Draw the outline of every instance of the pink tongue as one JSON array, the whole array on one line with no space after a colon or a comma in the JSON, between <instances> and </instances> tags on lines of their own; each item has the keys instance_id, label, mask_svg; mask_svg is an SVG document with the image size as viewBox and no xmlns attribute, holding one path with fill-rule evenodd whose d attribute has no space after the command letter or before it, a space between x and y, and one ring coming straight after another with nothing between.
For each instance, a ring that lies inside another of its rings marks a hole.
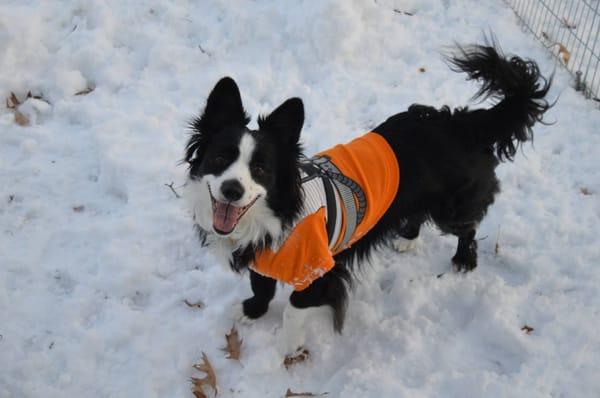
<instances>
[{"instance_id":1,"label":"pink tongue","mask_svg":"<svg viewBox=\"0 0 600 398\"><path fill-rule=\"evenodd\" d=\"M235 227L240 213L242 209L226 203L216 201L213 210L213 225L217 232L221 232L227 234L231 232Z\"/></svg>"}]
</instances>

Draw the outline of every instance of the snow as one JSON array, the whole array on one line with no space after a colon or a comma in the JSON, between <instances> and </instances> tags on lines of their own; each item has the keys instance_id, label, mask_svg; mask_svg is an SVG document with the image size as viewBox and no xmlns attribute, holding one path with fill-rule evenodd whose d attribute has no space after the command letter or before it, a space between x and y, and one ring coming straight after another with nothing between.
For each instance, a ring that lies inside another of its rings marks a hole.
<instances>
[{"instance_id":1,"label":"snow","mask_svg":"<svg viewBox=\"0 0 600 398\"><path fill-rule=\"evenodd\" d=\"M59 2L4 0L0 7L0 100L13 92L23 101L29 91L45 100L29 99L19 108L32 122L27 128L17 125L10 109L0 111L0 397L190 397L190 376L200 376L192 367L205 351L217 373L220 397L282 397L286 390L325 393L335 397L600 397L600 287L600 200L598 108L571 88L571 78L518 24L514 13L501 1L380 0L376 1L239 1L92 2L80 0ZM514 163L499 166L503 190L479 230L479 269L464 276L449 272L455 240L426 228L415 251L401 254L384 249L365 270L350 302L343 336L333 334L328 311L315 312L306 323L311 359L286 371L274 346L289 288L281 289L267 316L250 326L238 325L243 342L241 364L227 359L222 351L235 305L250 294L248 281L221 266L197 241L185 205L165 185L173 181L177 190L185 180L185 167L179 163L188 133L186 123L202 106L217 78L231 74L240 86L246 108L253 116L271 110L290 95L304 99L307 118L302 136L309 154L356 136L414 102L456 106L466 103L477 87L446 67L439 54L450 44L478 41L491 28L506 51L536 59L546 75L557 69L551 99L560 98L546 116L551 125L537 125L535 146L528 145ZM205 302L204 309L189 308L184 300ZM535 329L528 335L521 329L525 324ZM74 94L93 87L88 95Z\"/></svg>"}]
</instances>

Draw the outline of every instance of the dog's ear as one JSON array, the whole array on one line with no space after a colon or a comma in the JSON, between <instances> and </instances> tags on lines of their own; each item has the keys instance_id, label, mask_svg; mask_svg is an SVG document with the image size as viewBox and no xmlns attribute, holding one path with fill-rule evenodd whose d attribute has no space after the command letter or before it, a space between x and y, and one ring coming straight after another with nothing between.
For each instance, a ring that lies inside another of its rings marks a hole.
<instances>
[{"instance_id":1,"label":"dog's ear","mask_svg":"<svg viewBox=\"0 0 600 398\"><path fill-rule=\"evenodd\" d=\"M215 86L209 95L207 101L205 108L201 116L195 118L191 121L190 127L193 132L187 145L184 160L189 163L194 159L201 159L209 136L217 132L224 127L234 126L243 127L249 123L250 119L243 107L239 88L233 79L229 77L223 77Z\"/></svg>"},{"instance_id":2,"label":"dog's ear","mask_svg":"<svg viewBox=\"0 0 600 398\"><path fill-rule=\"evenodd\" d=\"M193 122L193 128L198 132L205 134L213 132L223 127L234 126L245 127L250 120L243 107L239 88L233 79L229 77L223 77L215 86L209 95L207 101L203 114Z\"/></svg>"},{"instance_id":3,"label":"dog's ear","mask_svg":"<svg viewBox=\"0 0 600 398\"><path fill-rule=\"evenodd\" d=\"M285 143L296 144L299 140L300 134L304 121L304 109L302 100L299 98L291 98L287 100L266 117L260 117L258 123L261 130L266 130L279 136Z\"/></svg>"}]
</instances>

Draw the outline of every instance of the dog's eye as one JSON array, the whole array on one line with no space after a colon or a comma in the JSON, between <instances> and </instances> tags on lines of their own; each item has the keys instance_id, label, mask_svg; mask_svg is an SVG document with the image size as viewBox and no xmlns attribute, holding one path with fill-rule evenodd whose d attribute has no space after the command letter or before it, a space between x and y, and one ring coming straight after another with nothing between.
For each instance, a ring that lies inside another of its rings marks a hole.
<instances>
[{"instance_id":1,"label":"dog's eye","mask_svg":"<svg viewBox=\"0 0 600 398\"><path fill-rule=\"evenodd\" d=\"M251 171L254 176L259 177L263 177L266 173L265 169L261 166L257 165L256 166L252 166Z\"/></svg>"},{"instance_id":2,"label":"dog's eye","mask_svg":"<svg viewBox=\"0 0 600 398\"><path fill-rule=\"evenodd\" d=\"M227 162L224 156L217 156L212 159L212 161L213 165L218 167L225 166L226 162Z\"/></svg>"}]
</instances>

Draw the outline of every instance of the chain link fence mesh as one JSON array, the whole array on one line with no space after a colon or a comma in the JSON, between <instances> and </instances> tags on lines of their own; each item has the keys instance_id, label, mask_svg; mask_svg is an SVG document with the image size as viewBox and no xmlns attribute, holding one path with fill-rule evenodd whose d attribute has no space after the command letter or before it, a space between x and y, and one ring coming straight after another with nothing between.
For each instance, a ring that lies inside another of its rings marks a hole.
<instances>
[{"instance_id":1,"label":"chain link fence mesh","mask_svg":"<svg viewBox=\"0 0 600 398\"><path fill-rule=\"evenodd\" d=\"M527 30L531 32L556 58L557 62L561 64L574 75L576 89L582 92L588 97L600 102L600 74L598 70L600 63L600 43L598 39L600 32L600 0L504 0L514 11Z\"/></svg>"}]
</instances>

